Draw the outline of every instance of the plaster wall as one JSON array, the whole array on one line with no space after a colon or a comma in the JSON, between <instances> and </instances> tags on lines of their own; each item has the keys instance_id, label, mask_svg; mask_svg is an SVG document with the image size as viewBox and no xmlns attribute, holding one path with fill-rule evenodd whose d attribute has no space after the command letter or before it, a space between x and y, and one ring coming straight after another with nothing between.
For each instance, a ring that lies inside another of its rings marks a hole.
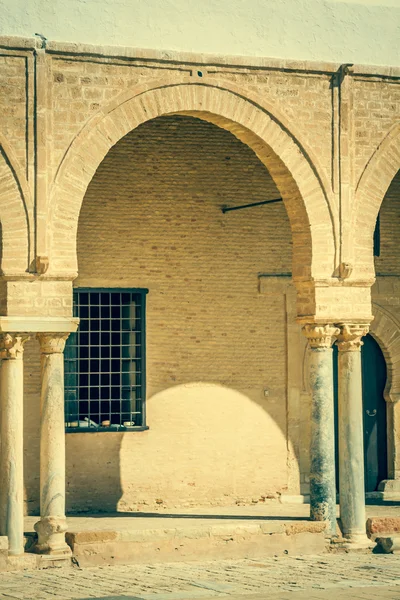
<instances>
[{"instance_id":1,"label":"plaster wall","mask_svg":"<svg viewBox=\"0 0 400 600\"><path fill-rule=\"evenodd\" d=\"M398 66L399 62L399 37L400 7L399 0L280 0L252 0L248 2L222 0L198 2L191 0L151 0L147 2L130 1L90 0L65 2L49 0L17 0L12 3L0 0L0 31L1 35L30 36L37 32L52 40L61 41L197 52L231 55L264 56L302 60L317 60Z\"/></svg>"}]
</instances>

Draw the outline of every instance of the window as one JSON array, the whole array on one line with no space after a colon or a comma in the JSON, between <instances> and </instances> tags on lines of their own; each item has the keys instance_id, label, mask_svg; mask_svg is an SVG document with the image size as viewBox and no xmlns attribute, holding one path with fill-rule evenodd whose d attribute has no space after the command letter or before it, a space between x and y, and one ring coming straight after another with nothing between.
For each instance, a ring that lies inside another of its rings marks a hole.
<instances>
[{"instance_id":1,"label":"window","mask_svg":"<svg viewBox=\"0 0 400 600\"><path fill-rule=\"evenodd\" d=\"M145 317L146 289L110 289L76 288L74 292L74 316L81 318L77 332L69 335L65 350L65 411L66 431L71 432L94 431L122 431L147 429L145 417Z\"/></svg>"}]
</instances>

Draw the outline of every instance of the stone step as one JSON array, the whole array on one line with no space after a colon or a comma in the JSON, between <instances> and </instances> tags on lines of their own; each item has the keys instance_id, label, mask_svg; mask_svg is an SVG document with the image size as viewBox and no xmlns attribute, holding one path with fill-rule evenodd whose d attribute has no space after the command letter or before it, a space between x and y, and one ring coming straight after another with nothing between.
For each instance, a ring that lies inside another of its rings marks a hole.
<instances>
[{"instance_id":1,"label":"stone step","mask_svg":"<svg viewBox=\"0 0 400 600\"><path fill-rule=\"evenodd\" d=\"M81 567L103 565L181 561L185 560L214 559L257 558L265 556L288 554L295 555L316 554L326 551L329 544L325 532L325 522L293 521L286 522L273 521L268 522L245 524L224 524L175 528L131 530L96 530L71 531L66 534L67 543L71 546L74 559Z\"/></svg>"},{"instance_id":2,"label":"stone step","mask_svg":"<svg viewBox=\"0 0 400 600\"><path fill-rule=\"evenodd\" d=\"M374 540L378 537L382 537L386 534L396 534L400 535L400 516L383 516L379 517L371 517L367 519L367 533L370 538Z\"/></svg>"}]
</instances>

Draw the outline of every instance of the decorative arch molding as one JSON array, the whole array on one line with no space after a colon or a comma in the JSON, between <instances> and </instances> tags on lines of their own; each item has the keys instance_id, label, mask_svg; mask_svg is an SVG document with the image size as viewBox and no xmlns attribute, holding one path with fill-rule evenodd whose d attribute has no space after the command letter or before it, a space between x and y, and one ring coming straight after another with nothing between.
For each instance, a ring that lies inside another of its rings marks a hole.
<instances>
[{"instance_id":1,"label":"decorative arch molding","mask_svg":"<svg viewBox=\"0 0 400 600\"><path fill-rule=\"evenodd\" d=\"M384 355L387 368L387 380L384 393L385 400L388 402L397 402L400 398L400 324L392 314L386 309L375 303L372 303L372 310L374 318L370 326L370 333L378 343Z\"/></svg>"},{"instance_id":2,"label":"decorative arch molding","mask_svg":"<svg viewBox=\"0 0 400 600\"><path fill-rule=\"evenodd\" d=\"M33 204L29 188L24 171L7 140L0 132L0 219L2 231L2 249L1 270L3 275L20 275L27 271L31 260L32 238L33 232L30 227L33 216Z\"/></svg>"},{"instance_id":3,"label":"decorative arch molding","mask_svg":"<svg viewBox=\"0 0 400 600\"><path fill-rule=\"evenodd\" d=\"M80 210L86 190L98 167L108 152L119 140L141 124L156 117L175 114L188 115L208 121L228 130L252 149L270 172L283 198L291 225L293 240L293 274L295 280L326 279L331 277L335 267L335 232L337 224L337 208L328 194L328 188L321 175L321 170L310 159L311 153L304 150L287 125L281 122L263 100L252 97L230 84L186 78L176 82L160 82L139 86L116 99L90 120L72 142L58 170L51 192L50 205L51 237L48 241L50 252L50 273L74 276L77 269L76 246L76 234Z\"/></svg>"},{"instance_id":4,"label":"decorative arch molding","mask_svg":"<svg viewBox=\"0 0 400 600\"><path fill-rule=\"evenodd\" d=\"M355 241L355 264L362 268L364 272L370 276L374 277L374 269L372 248L373 244L373 234L378 213L386 193L393 179L400 168L400 120L391 129L373 153L364 170L357 185L353 214L354 231L357 237Z\"/></svg>"},{"instance_id":5,"label":"decorative arch molding","mask_svg":"<svg viewBox=\"0 0 400 600\"><path fill-rule=\"evenodd\" d=\"M400 494L400 439L399 435L400 425L400 323L388 310L373 302L372 311L375 317L370 326L370 333L378 343L384 355L387 368L387 380L384 392L384 396L387 403L387 444L388 466L388 479L381 482L378 489L384 493L395 494L397 500Z\"/></svg>"}]
</instances>

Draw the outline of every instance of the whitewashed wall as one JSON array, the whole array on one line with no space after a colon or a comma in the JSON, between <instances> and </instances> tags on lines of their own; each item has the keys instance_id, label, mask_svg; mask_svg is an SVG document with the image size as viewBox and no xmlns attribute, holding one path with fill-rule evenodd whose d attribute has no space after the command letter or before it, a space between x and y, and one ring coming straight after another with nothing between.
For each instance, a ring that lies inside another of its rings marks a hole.
<instances>
[{"instance_id":1,"label":"whitewashed wall","mask_svg":"<svg viewBox=\"0 0 400 600\"><path fill-rule=\"evenodd\" d=\"M350 2L343 0L67 0L0 0L0 35L12 35L29 37L38 32L52 40L158 49L237 55L258 56L398 66L400 62L400 0L354 0Z\"/></svg>"}]
</instances>

